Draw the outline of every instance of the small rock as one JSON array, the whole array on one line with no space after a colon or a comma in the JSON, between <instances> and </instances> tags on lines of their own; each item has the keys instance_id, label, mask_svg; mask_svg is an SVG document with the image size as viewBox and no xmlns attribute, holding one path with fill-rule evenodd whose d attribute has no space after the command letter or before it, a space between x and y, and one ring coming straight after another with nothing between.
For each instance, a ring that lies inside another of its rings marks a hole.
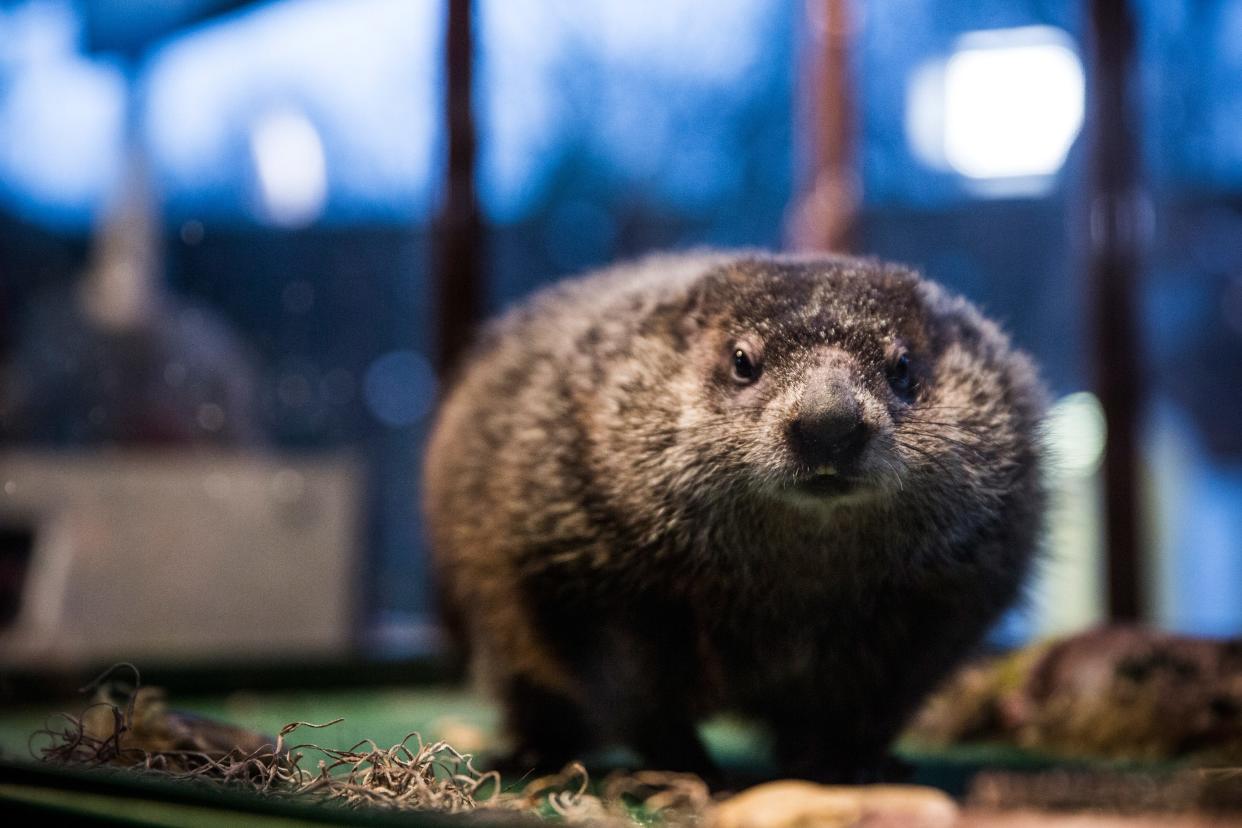
<instances>
[{"instance_id":1,"label":"small rock","mask_svg":"<svg viewBox=\"0 0 1242 828\"><path fill-rule=\"evenodd\" d=\"M911 785L827 786L801 781L788 780L769 783L752 788L723 802L713 810L709 818L710 828L829 828L899 826L906 828L946 828L954 824L958 816L958 807L947 795L936 789Z\"/></svg>"},{"instance_id":2,"label":"small rock","mask_svg":"<svg viewBox=\"0 0 1242 828\"><path fill-rule=\"evenodd\" d=\"M856 788L862 800L863 824L869 828L879 828L883 826L902 826L906 828L946 828L955 824L959 815L958 807L952 798L936 788L914 785L873 785Z\"/></svg>"},{"instance_id":3,"label":"small rock","mask_svg":"<svg viewBox=\"0 0 1242 828\"><path fill-rule=\"evenodd\" d=\"M861 799L854 788L820 786L811 782L779 781L756 786L726 800L713 811L710 821L712 828L810 828L814 826L825 828L851 826L860 823L863 814Z\"/></svg>"}]
</instances>

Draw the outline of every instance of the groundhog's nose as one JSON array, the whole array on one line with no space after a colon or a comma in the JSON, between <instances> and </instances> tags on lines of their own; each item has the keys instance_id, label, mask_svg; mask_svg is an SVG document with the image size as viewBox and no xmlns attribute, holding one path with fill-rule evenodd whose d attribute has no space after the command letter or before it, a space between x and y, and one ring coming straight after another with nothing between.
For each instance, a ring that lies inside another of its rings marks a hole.
<instances>
[{"instance_id":1,"label":"groundhog's nose","mask_svg":"<svg viewBox=\"0 0 1242 828\"><path fill-rule=\"evenodd\" d=\"M870 434L862 418L862 407L847 382L831 381L824 383L813 383L802 396L797 414L790 423L789 437L793 450L802 461L813 470L834 473L839 470L848 470L856 462Z\"/></svg>"}]
</instances>

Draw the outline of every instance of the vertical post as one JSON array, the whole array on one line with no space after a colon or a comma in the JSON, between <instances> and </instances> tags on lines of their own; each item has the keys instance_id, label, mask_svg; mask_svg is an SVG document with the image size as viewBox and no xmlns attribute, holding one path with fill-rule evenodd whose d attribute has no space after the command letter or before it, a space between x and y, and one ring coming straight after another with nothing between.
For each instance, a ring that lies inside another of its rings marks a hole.
<instances>
[{"instance_id":1,"label":"vertical post","mask_svg":"<svg viewBox=\"0 0 1242 828\"><path fill-rule=\"evenodd\" d=\"M446 93L444 110L448 151L443 201L436 225L436 247L435 268L438 334L437 366L442 377L446 376L460 356L481 313L483 296L481 273L481 223L475 187L476 148L477 144L472 105L473 35L472 0L448 0L445 50Z\"/></svg>"},{"instance_id":2,"label":"vertical post","mask_svg":"<svg viewBox=\"0 0 1242 828\"><path fill-rule=\"evenodd\" d=\"M162 207L152 184L151 163L140 131L146 103L144 93L135 79L138 75L138 62L130 60L125 66L126 85L123 141L124 159L123 174L115 185L93 231L91 243L91 262L84 275L79 295L88 318L105 329L130 330L150 321L160 305L163 271Z\"/></svg>"},{"instance_id":3,"label":"vertical post","mask_svg":"<svg viewBox=\"0 0 1242 828\"><path fill-rule=\"evenodd\" d=\"M849 0L805 0L805 17L809 34L802 62L799 102L799 135L794 139L802 142L806 168L798 177L803 185L787 221L787 237L794 249L848 251L853 245L860 187L855 164L857 123L850 58L853 25Z\"/></svg>"},{"instance_id":4,"label":"vertical post","mask_svg":"<svg viewBox=\"0 0 1242 828\"><path fill-rule=\"evenodd\" d=\"M1107 420L1107 441L1103 461L1107 563L1108 610L1111 621L1133 621L1145 618L1143 559L1138 520L1138 425L1143 396L1141 367L1144 363L1137 334L1137 277L1148 206L1139 183L1138 123L1133 96L1135 25L1131 9L1126 0L1091 0L1089 7L1090 73L1089 100L1089 282L1091 287L1090 330L1094 337L1094 382Z\"/></svg>"}]
</instances>

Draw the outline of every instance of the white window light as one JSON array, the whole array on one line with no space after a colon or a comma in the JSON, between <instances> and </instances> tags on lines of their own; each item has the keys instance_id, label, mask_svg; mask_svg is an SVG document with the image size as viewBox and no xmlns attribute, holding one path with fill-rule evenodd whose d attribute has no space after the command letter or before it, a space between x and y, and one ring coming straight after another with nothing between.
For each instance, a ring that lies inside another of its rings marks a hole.
<instances>
[{"instance_id":1,"label":"white window light","mask_svg":"<svg viewBox=\"0 0 1242 828\"><path fill-rule=\"evenodd\" d=\"M288 227L304 226L315 220L323 211L327 194L326 164L323 146L317 130L304 114L295 110L281 108L267 112L255 123L250 136L250 146L258 181L261 216L272 223Z\"/></svg>"},{"instance_id":2,"label":"white window light","mask_svg":"<svg viewBox=\"0 0 1242 828\"><path fill-rule=\"evenodd\" d=\"M923 161L936 168L949 170L980 183L1011 182L1010 190L1041 189L1061 167L1082 125L1084 106L1084 77L1082 65L1069 36L1062 30L1042 26L969 33L959 38L949 58L926 63L915 72L908 87L905 125L910 146Z\"/></svg>"}]
</instances>

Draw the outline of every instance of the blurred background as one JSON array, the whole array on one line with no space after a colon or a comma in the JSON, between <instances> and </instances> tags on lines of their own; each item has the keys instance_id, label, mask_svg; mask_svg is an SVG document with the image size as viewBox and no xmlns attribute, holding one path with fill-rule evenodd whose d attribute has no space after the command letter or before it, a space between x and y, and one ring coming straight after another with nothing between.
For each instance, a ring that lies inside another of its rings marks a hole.
<instances>
[{"instance_id":1,"label":"blurred background","mask_svg":"<svg viewBox=\"0 0 1242 828\"><path fill-rule=\"evenodd\" d=\"M906 262L978 302L1041 362L1056 400L1050 420L1054 504L1046 562L1025 603L995 633L1000 644L1134 617L1198 635L1242 634L1242 45L1242 0L1138 0L1129 4L1064 0L788 0L598 0L164 0L0 0L0 669L9 675L128 661L193 666L410 662L438 652L418 503L420 453L441 380L477 320L559 276L652 250L702 245L851 250Z\"/></svg>"}]
</instances>

